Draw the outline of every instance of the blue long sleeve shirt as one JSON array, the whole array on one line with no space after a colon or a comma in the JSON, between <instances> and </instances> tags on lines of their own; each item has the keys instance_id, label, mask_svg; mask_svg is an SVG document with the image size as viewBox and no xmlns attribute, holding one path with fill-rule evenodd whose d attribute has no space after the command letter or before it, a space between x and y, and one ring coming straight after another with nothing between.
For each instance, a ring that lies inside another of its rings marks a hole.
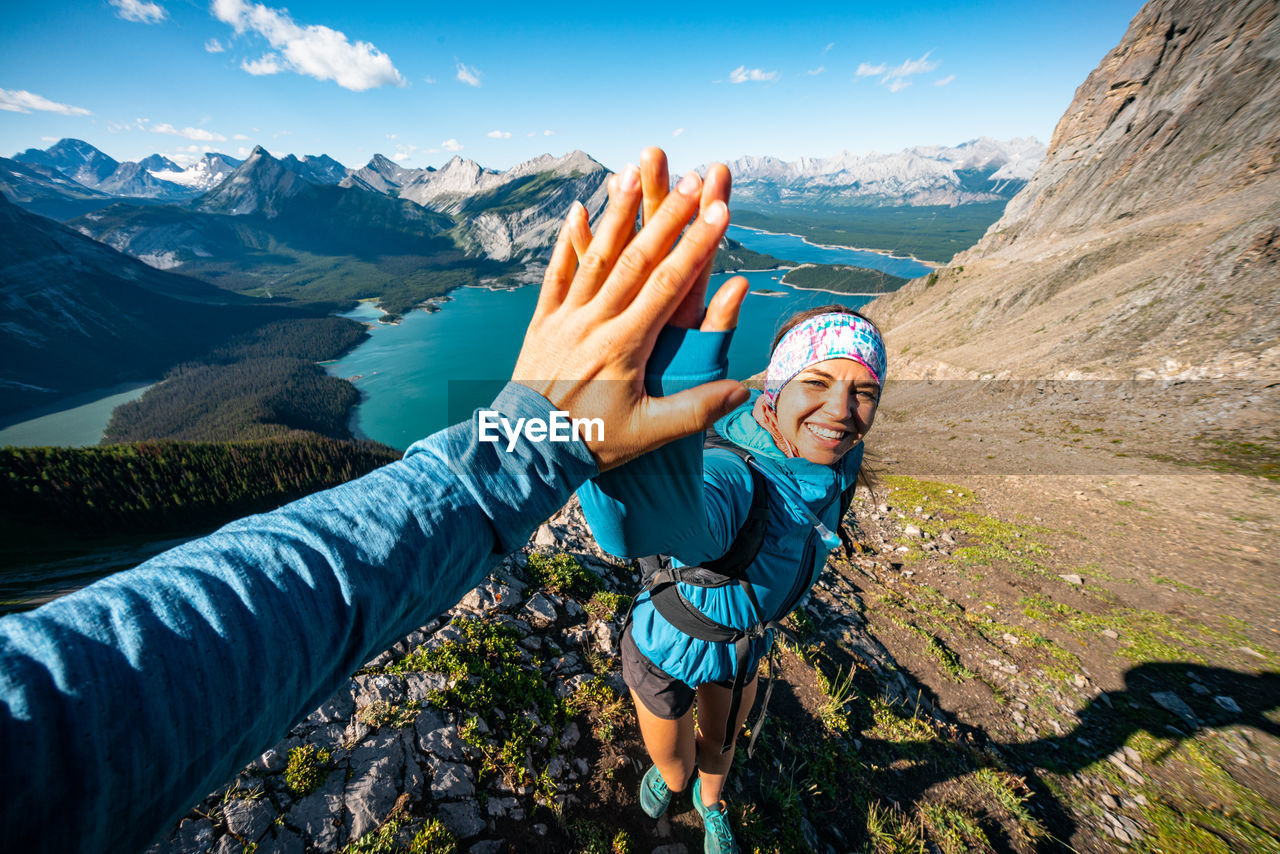
<instances>
[{"instance_id":1,"label":"blue long sleeve shirt","mask_svg":"<svg viewBox=\"0 0 1280 854\"><path fill-rule=\"evenodd\" d=\"M675 566L696 566L726 554L749 512L754 482L743 460L728 450L703 448L703 435L694 435L671 443L592 479L578 490L584 514L600 547L611 554L629 558L658 554L670 555ZM770 489L770 512L762 548L747 573L766 618L782 617L787 603L812 587L836 542L841 492L856 481L864 450L860 443L833 466L820 465L801 458L787 458L752 415L756 394L715 424L719 434L751 452ZM640 652L672 677L693 686L734 678L736 661L733 645L697 639L676 630L642 594L632 612L632 636ZM646 389L652 394L670 394L727 375L727 352L732 333L667 329L660 335L646 370ZM680 592L700 611L717 623L745 630L758 622L749 599L737 584L716 588L680 583ZM754 642L751 664L767 651L769 638Z\"/></svg>"},{"instance_id":2,"label":"blue long sleeve shirt","mask_svg":"<svg viewBox=\"0 0 1280 854\"><path fill-rule=\"evenodd\" d=\"M404 458L344 485L312 495L265 514L248 517L26 614L0 617L0 765L5 791L0 800L0 850L28 852L137 852L326 699L360 664L458 601L502 557L523 545L534 528L557 510L598 467L582 442L494 444L478 441L475 417L412 445ZM509 418L548 418L554 407L538 393L512 382L490 406Z\"/></svg>"}]
</instances>

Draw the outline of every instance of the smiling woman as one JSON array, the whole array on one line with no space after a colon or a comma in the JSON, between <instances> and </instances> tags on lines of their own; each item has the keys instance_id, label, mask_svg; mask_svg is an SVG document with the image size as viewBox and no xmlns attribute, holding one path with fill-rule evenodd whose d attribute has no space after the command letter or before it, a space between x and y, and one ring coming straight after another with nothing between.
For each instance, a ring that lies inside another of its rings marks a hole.
<instances>
[{"instance_id":1,"label":"smiling woman","mask_svg":"<svg viewBox=\"0 0 1280 854\"><path fill-rule=\"evenodd\" d=\"M829 465L836 462L865 436L873 421L885 371L885 357L879 331L867 317L842 305L825 305L795 314L785 322L773 341L764 395L758 400L753 415L787 455Z\"/></svg>"},{"instance_id":2,"label":"smiling woman","mask_svg":"<svg viewBox=\"0 0 1280 854\"><path fill-rule=\"evenodd\" d=\"M592 481L580 491L584 513L601 547L622 557L641 557L645 584L622 634L623 675L635 702L642 736L654 764L641 782L641 808L654 819L664 813L673 793L692 785L694 804L704 819L708 853L737 851L721 797L738 733L754 700L759 660L770 651L773 631L811 587L840 539L837 534L862 471L862 442L873 423L886 370L884 343L873 322L845 306L826 305L791 316L775 339L763 391L715 424L714 437L681 441ZM704 325L698 332L686 331L660 380L664 389L722 370L726 335Z\"/></svg>"},{"instance_id":3,"label":"smiling woman","mask_svg":"<svg viewBox=\"0 0 1280 854\"><path fill-rule=\"evenodd\" d=\"M873 421L887 367L883 339L872 321L844 306L828 305L791 316L774 342L763 390L718 421L708 436L682 439L591 480L578 491L584 514L601 548L622 558L640 558L644 585L622 630L622 674L635 702L641 734L653 765L642 778L639 799L643 811L655 820L665 812L673 794L692 786L692 800L705 825L705 852L720 854L738 851L722 794L739 732L754 701L758 663L771 649L773 632L815 582L830 552L840 545L839 530L862 469L863 440ZM645 382L668 393L727 374L726 356L738 313L721 311L724 294L742 285L729 280L703 311L701 298L678 309L656 345ZM658 208L668 188L665 154L651 148L641 161L646 211ZM703 199L728 196L728 173L714 166L708 170ZM584 221L580 221L579 243L591 238Z\"/></svg>"}]
</instances>

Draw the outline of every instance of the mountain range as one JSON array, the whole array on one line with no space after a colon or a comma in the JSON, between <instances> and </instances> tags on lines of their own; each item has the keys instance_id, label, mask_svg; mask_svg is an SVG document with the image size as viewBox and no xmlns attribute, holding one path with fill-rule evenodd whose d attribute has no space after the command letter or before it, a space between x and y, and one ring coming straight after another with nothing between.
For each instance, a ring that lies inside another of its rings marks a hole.
<instances>
[{"instance_id":1,"label":"mountain range","mask_svg":"<svg viewBox=\"0 0 1280 854\"><path fill-rule=\"evenodd\" d=\"M163 361L191 357L192 342L177 342L168 330L204 324L209 330L232 328L232 321L194 321L184 306L222 301L234 309L237 295L304 302L317 311L332 311L361 298L376 298L393 317L460 284L535 281L570 203L581 199L594 218L604 208L609 170L584 152L541 156L501 172L457 156L439 168L410 169L378 154L360 169L349 169L326 155L276 157L258 146L243 160L212 152L185 168L158 154L136 162L119 162L82 140L64 139L44 150L30 149L0 163L0 189L18 206L66 221L69 230L9 206L0 222L0 240L46 247L39 264L6 257L1 283L7 300L7 384L11 392L9 408L128 377L155 376ZM810 160L784 168L763 158L743 173L748 189L770 182L822 186L822 163L841 171L824 186L837 188L855 172L855 157L844 155L824 161ZM937 148L931 162L948 161L960 171L1013 172L1014 150L1028 145L981 142L951 149ZM171 293L144 298L135 291L141 278L138 261L164 279ZM129 341L145 343L132 358L122 355ZM920 148L903 162L917 164L929 159ZM94 367L76 373L87 357ZM753 267L773 260L753 256Z\"/></svg>"},{"instance_id":2,"label":"mountain range","mask_svg":"<svg viewBox=\"0 0 1280 854\"><path fill-rule=\"evenodd\" d=\"M774 157L744 157L727 163L734 179L734 204L747 206L848 208L857 207L959 205L1009 200L1023 188L1045 156L1045 145L1030 137L1003 142L984 137L954 146L916 146L897 153L860 155L847 151L828 158L806 157L787 162Z\"/></svg>"}]
</instances>

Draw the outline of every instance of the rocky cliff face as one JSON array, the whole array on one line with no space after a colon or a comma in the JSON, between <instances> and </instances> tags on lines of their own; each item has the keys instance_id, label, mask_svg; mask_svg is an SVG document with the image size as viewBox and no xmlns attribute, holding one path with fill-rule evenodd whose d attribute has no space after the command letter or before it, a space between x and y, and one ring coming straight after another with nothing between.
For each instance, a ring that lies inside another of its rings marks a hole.
<instances>
[{"instance_id":1,"label":"rocky cliff face","mask_svg":"<svg viewBox=\"0 0 1280 854\"><path fill-rule=\"evenodd\" d=\"M457 234L460 245L468 251L502 261L548 257L565 214L574 200L581 200L593 218L603 210L607 197L608 170L584 152L576 151L558 158L546 154L499 173L483 170L475 164L455 158L440 171L428 176L433 183L419 182L402 190L401 198L410 198L430 208L454 214L460 220Z\"/></svg>"},{"instance_id":2,"label":"rocky cliff face","mask_svg":"<svg viewBox=\"0 0 1280 854\"><path fill-rule=\"evenodd\" d=\"M1184 379L1280 376L1280 288L1280 9L1274 1L1153 0L1138 13L1124 37L1082 84L1054 133L1045 162L980 242L941 271L872 304L871 310L884 324L899 378L917 376L1073 378L1088 377Z\"/></svg>"}]
</instances>

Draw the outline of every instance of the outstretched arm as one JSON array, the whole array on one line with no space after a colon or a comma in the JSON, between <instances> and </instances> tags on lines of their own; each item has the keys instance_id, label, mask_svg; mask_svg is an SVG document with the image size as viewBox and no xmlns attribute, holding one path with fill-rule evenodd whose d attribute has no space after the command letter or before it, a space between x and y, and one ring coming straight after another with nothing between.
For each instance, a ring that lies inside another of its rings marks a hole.
<instances>
[{"instance_id":1,"label":"outstretched arm","mask_svg":"<svg viewBox=\"0 0 1280 854\"><path fill-rule=\"evenodd\" d=\"M584 443L521 443L509 454L502 445L478 441L476 421L450 428L415 445L403 460L342 486L238 522L32 612L0 618L0 772L12 782L0 804L0 833L7 848L26 851L138 851L196 801L277 739L372 654L455 602L501 556L518 546L585 478L707 424L747 396L738 383L715 383L660 400L646 394L641 373L658 331L688 291L725 230L725 206L706 208L681 239L680 230L697 209L697 198L675 193L639 236L630 232L641 199L637 173L618 181L599 232L580 266L563 229L512 382L492 406L511 420L567 411L571 417L604 419L605 435Z\"/></svg>"}]
</instances>

